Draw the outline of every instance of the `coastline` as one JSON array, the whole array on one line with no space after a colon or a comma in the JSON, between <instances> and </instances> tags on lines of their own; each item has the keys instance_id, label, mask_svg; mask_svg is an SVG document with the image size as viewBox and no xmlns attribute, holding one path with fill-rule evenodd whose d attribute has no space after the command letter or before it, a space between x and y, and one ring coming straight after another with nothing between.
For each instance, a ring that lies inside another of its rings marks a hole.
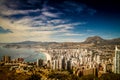
<instances>
[{"instance_id":1,"label":"coastline","mask_svg":"<svg viewBox=\"0 0 120 80\"><path fill-rule=\"evenodd\" d=\"M51 62L51 57L48 53L44 52L42 53L45 54L47 61L50 60Z\"/></svg>"},{"instance_id":2,"label":"coastline","mask_svg":"<svg viewBox=\"0 0 120 80\"><path fill-rule=\"evenodd\" d=\"M44 49L40 49L39 51L44 54L45 54L46 58L46 61L50 60L51 62L51 57L49 53L47 53Z\"/></svg>"}]
</instances>

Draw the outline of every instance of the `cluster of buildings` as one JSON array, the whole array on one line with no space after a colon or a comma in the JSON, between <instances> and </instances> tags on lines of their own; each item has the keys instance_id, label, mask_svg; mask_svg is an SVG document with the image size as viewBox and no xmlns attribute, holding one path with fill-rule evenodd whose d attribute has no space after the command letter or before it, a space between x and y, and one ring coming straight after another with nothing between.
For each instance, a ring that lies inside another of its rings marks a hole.
<instances>
[{"instance_id":1,"label":"cluster of buildings","mask_svg":"<svg viewBox=\"0 0 120 80\"><path fill-rule=\"evenodd\" d=\"M9 56L3 56L1 61L6 63L10 63L11 61L11 57Z\"/></svg>"},{"instance_id":2,"label":"cluster of buildings","mask_svg":"<svg viewBox=\"0 0 120 80\"><path fill-rule=\"evenodd\" d=\"M71 72L72 70L73 74L75 74L79 76L87 75L92 74L98 76L99 72L100 73L112 72L120 74L120 50L116 47L115 52L115 54L114 58L110 59L112 58L106 59L101 56L105 56L104 55L97 51L92 50L88 49L48 49L44 51L49 54L51 57L51 59L50 59L46 61L45 61L41 59L37 59L37 61L31 65L27 64L29 63L24 62L24 59L22 58L18 58L13 60L12 61L10 56L3 56L2 60L1 61L5 63L9 63L13 64L14 63L18 65L18 66L22 66L22 68L23 70L23 66L28 68L29 65L29 68L34 67L43 67L43 66L48 69L57 70L66 70ZM20 67L17 67L17 69L21 69Z\"/></svg>"},{"instance_id":3,"label":"cluster of buildings","mask_svg":"<svg viewBox=\"0 0 120 80\"><path fill-rule=\"evenodd\" d=\"M8 63L20 63L24 62L24 58L21 58L11 59L11 56L3 56L1 62Z\"/></svg>"},{"instance_id":4,"label":"cluster of buildings","mask_svg":"<svg viewBox=\"0 0 120 80\"><path fill-rule=\"evenodd\" d=\"M120 74L120 51L116 46L115 51L115 57L113 57L111 58L112 53L104 53L101 51L86 49L81 49L83 48L79 49L47 49L46 52L51 56L51 60L48 61L47 66L48 67L52 69L53 70L64 70L73 71L73 73L79 75L79 76L84 75L94 74L95 75L101 74L109 72L112 72Z\"/></svg>"},{"instance_id":5,"label":"cluster of buildings","mask_svg":"<svg viewBox=\"0 0 120 80\"><path fill-rule=\"evenodd\" d=\"M104 55L100 55L102 54L98 52L93 50L85 49L50 49L45 51L51 55L50 67L49 65L49 67L54 70L63 70L74 71L72 72L78 75L84 75L93 74L97 75L96 72L97 74L99 70L100 71L104 73L109 72L107 71L112 72L113 67L113 63L112 61L114 60L110 59L105 59L101 57Z\"/></svg>"}]
</instances>

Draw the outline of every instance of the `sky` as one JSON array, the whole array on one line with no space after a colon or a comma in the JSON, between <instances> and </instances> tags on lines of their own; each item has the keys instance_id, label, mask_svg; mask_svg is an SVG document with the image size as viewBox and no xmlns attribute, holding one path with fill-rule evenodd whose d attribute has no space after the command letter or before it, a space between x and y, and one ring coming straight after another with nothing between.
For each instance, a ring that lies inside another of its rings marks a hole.
<instances>
[{"instance_id":1,"label":"sky","mask_svg":"<svg viewBox=\"0 0 120 80\"><path fill-rule=\"evenodd\" d=\"M100 36L103 38L108 39L119 38L120 36L120 10L119 1L117 0L0 0L0 42L3 43L19 42L26 41L33 41L52 42L80 42L84 41L87 37L94 36Z\"/></svg>"}]
</instances>

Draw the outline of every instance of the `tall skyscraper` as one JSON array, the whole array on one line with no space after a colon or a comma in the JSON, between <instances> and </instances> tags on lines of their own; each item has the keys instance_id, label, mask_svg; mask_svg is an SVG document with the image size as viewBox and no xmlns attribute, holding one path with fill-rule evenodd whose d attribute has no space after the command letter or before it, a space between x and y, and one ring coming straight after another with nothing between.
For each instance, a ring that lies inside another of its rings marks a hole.
<instances>
[{"instance_id":1,"label":"tall skyscraper","mask_svg":"<svg viewBox=\"0 0 120 80\"><path fill-rule=\"evenodd\" d=\"M67 70L71 70L72 69L71 60L68 60L67 63Z\"/></svg>"},{"instance_id":2,"label":"tall skyscraper","mask_svg":"<svg viewBox=\"0 0 120 80\"><path fill-rule=\"evenodd\" d=\"M62 62L62 69L65 70L67 65L66 63L66 59L67 58L63 57Z\"/></svg>"},{"instance_id":3,"label":"tall skyscraper","mask_svg":"<svg viewBox=\"0 0 120 80\"><path fill-rule=\"evenodd\" d=\"M37 65L38 67L42 67L44 63L45 62L41 59L37 59Z\"/></svg>"},{"instance_id":4,"label":"tall skyscraper","mask_svg":"<svg viewBox=\"0 0 120 80\"><path fill-rule=\"evenodd\" d=\"M116 46L115 51L114 64L114 72L118 74L120 74L120 51Z\"/></svg>"},{"instance_id":5,"label":"tall skyscraper","mask_svg":"<svg viewBox=\"0 0 120 80\"><path fill-rule=\"evenodd\" d=\"M51 61L49 59L47 62L47 67L50 68L51 68Z\"/></svg>"}]
</instances>

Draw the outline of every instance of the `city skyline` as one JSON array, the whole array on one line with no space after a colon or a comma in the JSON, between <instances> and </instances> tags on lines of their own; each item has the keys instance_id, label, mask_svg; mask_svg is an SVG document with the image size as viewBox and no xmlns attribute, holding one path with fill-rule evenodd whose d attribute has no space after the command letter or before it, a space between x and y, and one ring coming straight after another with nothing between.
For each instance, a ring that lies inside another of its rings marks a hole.
<instances>
[{"instance_id":1,"label":"city skyline","mask_svg":"<svg viewBox=\"0 0 120 80\"><path fill-rule=\"evenodd\" d=\"M97 0L99 1L93 0L92 1L86 0L56 0L25 0L27 1L21 0L10 0L12 1L5 0L1 0L0 3L0 42L12 42L31 41L47 41L54 42L52 41L63 42L80 42L84 41L87 37L92 36L100 36L106 39L119 38L120 36L120 22L120 14L119 5L117 1L111 0L105 0L107 1L101 0Z\"/></svg>"}]
</instances>

